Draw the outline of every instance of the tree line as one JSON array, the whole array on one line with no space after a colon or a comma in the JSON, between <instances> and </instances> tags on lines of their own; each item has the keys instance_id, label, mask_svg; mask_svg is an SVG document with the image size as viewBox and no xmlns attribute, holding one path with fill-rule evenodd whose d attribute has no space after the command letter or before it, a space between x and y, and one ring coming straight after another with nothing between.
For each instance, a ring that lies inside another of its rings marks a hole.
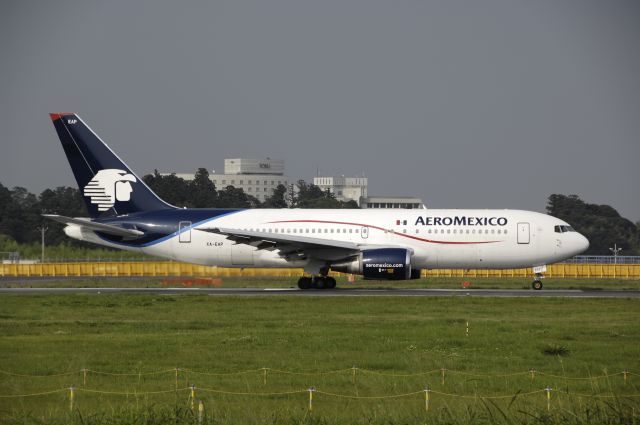
<instances>
[{"instance_id":1,"label":"tree line","mask_svg":"<svg viewBox=\"0 0 640 425\"><path fill-rule=\"evenodd\" d=\"M169 175L160 175L156 169L153 174L144 175L143 179L148 186L162 199L175 206L191 208L327 208L331 209L340 208L358 208L358 204L353 200L346 202L337 200L331 191L322 191L318 186L299 180L295 185L295 189L280 184L274 190L271 196L263 202L246 193L240 188L229 185L218 190L210 179L208 170L200 167L196 172L193 180L185 180L173 174Z\"/></svg>"},{"instance_id":2,"label":"tree line","mask_svg":"<svg viewBox=\"0 0 640 425\"><path fill-rule=\"evenodd\" d=\"M164 200L175 206L193 208L359 208L354 201L344 202L337 200L333 194L303 180L299 180L295 185L295 189L281 185L277 186L272 195L263 202L233 186L217 189L212 182L206 169L200 167L195 174L193 180L185 180L174 175L163 176L156 171L143 177L146 184ZM36 195L21 187L7 188L0 183L0 251L16 251L22 245L33 245L31 251L36 251L39 246L42 226L46 227L46 242L48 246L62 245L74 247L85 247L89 246L69 238L63 232L64 225L43 218L41 214L56 214L73 217L84 217L88 215L79 189L64 186L45 190ZM624 218L611 206L586 203L575 195L552 194L548 199L547 213L566 221L591 241L587 255L611 255L609 248L615 244L622 249L621 255L640 255L640 222L636 223Z\"/></svg>"},{"instance_id":3,"label":"tree line","mask_svg":"<svg viewBox=\"0 0 640 425\"><path fill-rule=\"evenodd\" d=\"M64 225L44 218L41 214L55 214L72 217L84 217L89 216L81 193L77 188L63 186L52 189L47 189L36 195L21 187L8 188L0 183L0 252L24 251L26 245L30 245L28 253L38 253L42 226L46 228L45 238L48 246L64 245L77 248L90 246L81 242L68 238L63 231ZM195 174L193 180L185 180L174 175L162 176L156 171L143 177L144 182L162 199L175 206L193 208L359 208L355 201L344 202L337 200L333 194L303 180L296 182L296 190L280 184L275 188L273 194L263 202L245 193L242 189L230 186L217 190L206 169L200 167Z\"/></svg>"},{"instance_id":4,"label":"tree line","mask_svg":"<svg viewBox=\"0 0 640 425\"><path fill-rule=\"evenodd\" d=\"M634 224L631 220L624 218L611 206L586 203L576 195L551 194L548 199L546 210L548 214L563 220L570 224L576 230L588 238L591 244L585 255L612 255L609 249L615 246L622 248L621 255L640 255L640 221Z\"/></svg>"}]
</instances>

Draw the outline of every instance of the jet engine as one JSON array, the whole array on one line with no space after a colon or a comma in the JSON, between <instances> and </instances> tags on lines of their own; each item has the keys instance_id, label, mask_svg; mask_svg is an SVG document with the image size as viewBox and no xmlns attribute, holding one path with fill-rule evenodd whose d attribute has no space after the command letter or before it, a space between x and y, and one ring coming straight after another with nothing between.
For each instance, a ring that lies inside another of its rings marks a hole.
<instances>
[{"instance_id":1,"label":"jet engine","mask_svg":"<svg viewBox=\"0 0 640 425\"><path fill-rule=\"evenodd\" d=\"M389 280L404 280L412 278L411 257L412 253L410 250L401 248L379 248L363 250L354 260L331 264L331 269L336 271L361 275L366 279Z\"/></svg>"}]
</instances>

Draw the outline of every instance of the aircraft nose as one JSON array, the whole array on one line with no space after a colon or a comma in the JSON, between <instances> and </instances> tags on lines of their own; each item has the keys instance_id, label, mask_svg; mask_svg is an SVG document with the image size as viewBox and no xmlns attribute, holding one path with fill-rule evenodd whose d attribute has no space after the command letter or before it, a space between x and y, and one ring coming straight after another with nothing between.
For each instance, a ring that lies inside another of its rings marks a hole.
<instances>
[{"instance_id":1,"label":"aircraft nose","mask_svg":"<svg viewBox=\"0 0 640 425\"><path fill-rule=\"evenodd\" d=\"M588 239L584 236L582 234L578 234L579 238L577 243L578 249L578 253L582 253L588 249L590 245L590 243Z\"/></svg>"}]
</instances>

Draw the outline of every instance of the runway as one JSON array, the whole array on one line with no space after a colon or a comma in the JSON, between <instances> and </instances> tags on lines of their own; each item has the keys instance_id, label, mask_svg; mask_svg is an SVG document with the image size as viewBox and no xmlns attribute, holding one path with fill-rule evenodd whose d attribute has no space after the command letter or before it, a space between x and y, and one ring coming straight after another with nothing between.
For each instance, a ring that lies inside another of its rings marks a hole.
<instances>
[{"instance_id":1,"label":"runway","mask_svg":"<svg viewBox=\"0 0 640 425\"><path fill-rule=\"evenodd\" d=\"M396 297L400 296L415 297L496 297L568 298L640 298L640 291L636 290L543 290L539 291L518 289L402 289L363 289L341 288L329 290L270 289L266 288L129 288L103 287L101 288L0 288L0 294L34 295L39 294L166 294L174 295L203 294L213 296L301 296L324 297L356 297L385 296Z\"/></svg>"}]
</instances>

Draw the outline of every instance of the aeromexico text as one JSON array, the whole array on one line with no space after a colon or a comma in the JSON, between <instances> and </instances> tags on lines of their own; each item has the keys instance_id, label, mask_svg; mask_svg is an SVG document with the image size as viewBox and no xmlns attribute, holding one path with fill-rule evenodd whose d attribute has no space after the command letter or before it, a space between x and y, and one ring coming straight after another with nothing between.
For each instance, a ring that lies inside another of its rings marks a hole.
<instances>
[{"instance_id":1,"label":"aeromexico text","mask_svg":"<svg viewBox=\"0 0 640 425\"><path fill-rule=\"evenodd\" d=\"M508 222L507 218L503 217L482 217L460 216L449 217L427 216L419 216L414 225L433 226L506 226Z\"/></svg>"}]
</instances>

